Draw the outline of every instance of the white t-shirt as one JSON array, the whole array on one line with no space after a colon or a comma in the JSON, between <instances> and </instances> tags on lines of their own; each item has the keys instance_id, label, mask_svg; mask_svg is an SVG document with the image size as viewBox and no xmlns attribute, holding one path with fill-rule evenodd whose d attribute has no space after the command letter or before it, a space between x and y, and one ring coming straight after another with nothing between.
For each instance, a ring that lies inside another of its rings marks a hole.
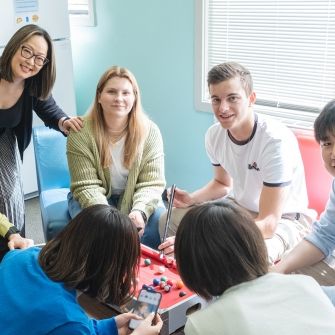
<instances>
[{"instance_id":1,"label":"white t-shirt","mask_svg":"<svg viewBox=\"0 0 335 335\"><path fill-rule=\"evenodd\" d=\"M112 194L117 195L122 194L125 189L129 172L129 170L124 167L123 162L124 156L125 136L115 143L110 145L110 152L112 159L112 163L110 167L111 182L112 188Z\"/></svg>"},{"instance_id":2,"label":"white t-shirt","mask_svg":"<svg viewBox=\"0 0 335 335\"><path fill-rule=\"evenodd\" d=\"M189 315L184 331L186 335L216 335L220 334L229 335L293 335L322 334L326 335L335 334L335 309L316 281L310 277L302 275L285 275L274 273L270 273L257 279L237 285L229 289L213 303L201 310Z\"/></svg>"},{"instance_id":3,"label":"white t-shirt","mask_svg":"<svg viewBox=\"0 0 335 335\"><path fill-rule=\"evenodd\" d=\"M227 130L217 123L210 127L207 132L205 142L207 153L213 165L219 165L225 169L233 179L233 188L230 194L238 203L245 208L254 212L259 212L259 201L260 195L263 185L272 187L289 186L289 193L283 209L283 214L292 213L303 213L308 215L308 201L304 170L303 164L297 140L294 134L285 126L278 122L266 119L259 115L255 115L256 119L256 125L255 132L246 144L235 143L229 136Z\"/></svg>"}]
</instances>

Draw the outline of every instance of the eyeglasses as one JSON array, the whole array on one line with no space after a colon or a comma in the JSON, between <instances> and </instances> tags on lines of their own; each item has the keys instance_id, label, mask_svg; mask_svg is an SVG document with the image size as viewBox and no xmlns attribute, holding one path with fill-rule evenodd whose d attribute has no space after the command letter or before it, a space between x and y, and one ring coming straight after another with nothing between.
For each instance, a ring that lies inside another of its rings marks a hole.
<instances>
[{"instance_id":1,"label":"eyeglasses","mask_svg":"<svg viewBox=\"0 0 335 335\"><path fill-rule=\"evenodd\" d=\"M49 61L46 57L39 55L34 54L32 50L29 48L25 46L21 46L21 56L25 58L26 59L30 59L34 57L34 61L35 65L42 67L44 65Z\"/></svg>"}]
</instances>

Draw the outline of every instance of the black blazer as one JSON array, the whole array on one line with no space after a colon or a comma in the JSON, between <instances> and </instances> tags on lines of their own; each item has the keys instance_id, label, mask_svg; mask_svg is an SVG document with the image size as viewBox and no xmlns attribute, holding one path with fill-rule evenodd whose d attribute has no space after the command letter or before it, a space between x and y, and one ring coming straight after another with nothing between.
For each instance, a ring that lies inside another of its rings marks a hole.
<instances>
[{"instance_id":1,"label":"black blazer","mask_svg":"<svg viewBox=\"0 0 335 335\"><path fill-rule=\"evenodd\" d=\"M20 122L14 129L17 138L19 151L20 152L21 160L23 160L23 153L29 144L31 140L32 131L33 109L39 117L43 121L45 125L59 131L58 122L62 117L68 117L63 111L56 103L52 96L45 100L40 100L35 97L31 96L28 88L25 88L23 94L24 94L22 108L22 118Z\"/></svg>"}]
</instances>

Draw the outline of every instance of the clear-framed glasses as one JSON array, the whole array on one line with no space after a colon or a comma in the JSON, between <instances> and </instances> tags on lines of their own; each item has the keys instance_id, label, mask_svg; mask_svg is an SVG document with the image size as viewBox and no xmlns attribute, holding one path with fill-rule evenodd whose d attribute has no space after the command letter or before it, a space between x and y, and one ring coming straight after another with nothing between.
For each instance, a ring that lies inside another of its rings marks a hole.
<instances>
[{"instance_id":1,"label":"clear-framed glasses","mask_svg":"<svg viewBox=\"0 0 335 335\"><path fill-rule=\"evenodd\" d=\"M29 48L23 45L22 47L21 45L21 56L27 59L30 59L34 57L34 61L35 65L42 67L44 65L49 61L47 58L41 55L37 55L33 53L33 51Z\"/></svg>"}]
</instances>

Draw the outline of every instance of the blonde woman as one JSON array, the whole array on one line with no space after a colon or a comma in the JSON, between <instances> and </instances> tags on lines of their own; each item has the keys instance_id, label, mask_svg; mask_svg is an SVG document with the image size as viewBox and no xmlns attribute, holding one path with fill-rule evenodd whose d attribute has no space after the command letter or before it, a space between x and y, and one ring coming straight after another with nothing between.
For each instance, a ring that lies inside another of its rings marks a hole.
<instances>
[{"instance_id":1,"label":"blonde woman","mask_svg":"<svg viewBox=\"0 0 335 335\"><path fill-rule=\"evenodd\" d=\"M134 76L128 69L115 66L105 72L100 79L97 87L93 105L84 120L84 127L80 133L71 132L68 138L67 153L71 179L71 191L68 196L70 217L74 217L84 208L97 204L109 204L117 208L123 213L127 214L137 228L144 244L157 248L160 241L158 230L158 223L159 217L164 208L161 196L165 187L163 143L159 128L145 114L142 109L139 88Z\"/></svg>"}]
</instances>

